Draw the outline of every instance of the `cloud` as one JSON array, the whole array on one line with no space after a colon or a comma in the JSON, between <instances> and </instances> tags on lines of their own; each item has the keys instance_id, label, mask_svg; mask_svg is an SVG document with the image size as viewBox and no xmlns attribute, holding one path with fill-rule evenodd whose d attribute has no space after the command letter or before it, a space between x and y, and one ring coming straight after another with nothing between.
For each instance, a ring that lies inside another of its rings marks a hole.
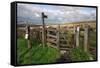
<instances>
[{"instance_id":1,"label":"cloud","mask_svg":"<svg viewBox=\"0 0 100 68\"><path fill-rule=\"evenodd\" d=\"M49 18L45 19L45 23L48 24L57 24L71 22L82 21L91 20L95 20L96 18L96 10L95 8L81 7L64 6L59 6L45 5L28 4L20 4L19 2L18 6L17 11L18 16L17 14L18 19L17 17L18 23L20 23L20 21L29 21L33 23L34 24L42 24L41 13L44 12L48 17Z\"/></svg>"}]
</instances>

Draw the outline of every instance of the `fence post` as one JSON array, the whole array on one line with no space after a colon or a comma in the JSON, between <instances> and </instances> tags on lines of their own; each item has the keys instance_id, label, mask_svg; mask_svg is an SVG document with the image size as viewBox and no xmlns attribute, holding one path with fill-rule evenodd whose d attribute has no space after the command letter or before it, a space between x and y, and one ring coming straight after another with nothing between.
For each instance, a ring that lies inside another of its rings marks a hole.
<instances>
[{"instance_id":1,"label":"fence post","mask_svg":"<svg viewBox=\"0 0 100 68\"><path fill-rule=\"evenodd\" d=\"M59 49L60 43L60 25L58 25L57 32L57 46Z\"/></svg>"},{"instance_id":2,"label":"fence post","mask_svg":"<svg viewBox=\"0 0 100 68\"><path fill-rule=\"evenodd\" d=\"M75 48L76 44L76 29L74 24L73 35L73 48Z\"/></svg>"},{"instance_id":3,"label":"fence post","mask_svg":"<svg viewBox=\"0 0 100 68\"><path fill-rule=\"evenodd\" d=\"M84 51L87 52L88 48L88 27L86 25L84 28Z\"/></svg>"},{"instance_id":4,"label":"fence post","mask_svg":"<svg viewBox=\"0 0 100 68\"><path fill-rule=\"evenodd\" d=\"M80 27L77 27L76 30L76 47L79 47L79 37Z\"/></svg>"},{"instance_id":5,"label":"fence post","mask_svg":"<svg viewBox=\"0 0 100 68\"><path fill-rule=\"evenodd\" d=\"M26 41L27 39L27 46L28 48L32 48L30 37L30 27L27 23L26 27L25 32L26 30L25 37Z\"/></svg>"}]
</instances>

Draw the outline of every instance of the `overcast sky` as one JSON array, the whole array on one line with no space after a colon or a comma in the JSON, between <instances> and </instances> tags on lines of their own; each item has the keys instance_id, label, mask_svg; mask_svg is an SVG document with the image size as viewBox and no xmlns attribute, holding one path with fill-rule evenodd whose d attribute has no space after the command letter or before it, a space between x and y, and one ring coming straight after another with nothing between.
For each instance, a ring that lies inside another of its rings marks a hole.
<instances>
[{"instance_id":1,"label":"overcast sky","mask_svg":"<svg viewBox=\"0 0 100 68\"><path fill-rule=\"evenodd\" d=\"M65 6L48 5L44 5L30 4L26 4L18 3L17 6L17 22L20 23L24 23L28 22L34 24L42 24L41 13L44 12L46 16L47 14L48 18L45 19L45 23L48 24L59 24L73 22L80 21L95 20L96 18L96 8L84 7L79 7Z\"/></svg>"}]
</instances>

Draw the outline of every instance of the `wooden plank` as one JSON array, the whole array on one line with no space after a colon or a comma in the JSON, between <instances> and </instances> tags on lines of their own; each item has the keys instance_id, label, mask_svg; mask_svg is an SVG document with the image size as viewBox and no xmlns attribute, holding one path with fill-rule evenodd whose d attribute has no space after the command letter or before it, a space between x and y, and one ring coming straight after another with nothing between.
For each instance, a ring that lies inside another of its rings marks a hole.
<instances>
[{"instance_id":1,"label":"wooden plank","mask_svg":"<svg viewBox=\"0 0 100 68\"><path fill-rule=\"evenodd\" d=\"M57 32L57 29L50 29L52 28L49 29L48 27L47 31Z\"/></svg>"},{"instance_id":2,"label":"wooden plank","mask_svg":"<svg viewBox=\"0 0 100 68\"><path fill-rule=\"evenodd\" d=\"M73 47L67 46L58 46L61 48L71 48Z\"/></svg>"},{"instance_id":3,"label":"wooden plank","mask_svg":"<svg viewBox=\"0 0 100 68\"><path fill-rule=\"evenodd\" d=\"M48 39L47 37L47 42L55 43L56 44L57 43L55 39Z\"/></svg>"},{"instance_id":4,"label":"wooden plank","mask_svg":"<svg viewBox=\"0 0 100 68\"><path fill-rule=\"evenodd\" d=\"M60 46L67 46L67 44L61 44L60 42Z\"/></svg>"},{"instance_id":5,"label":"wooden plank","mask_svg":"<svg viewBox=\"0 0 100 68\"><path fill-rule=\"evenodd\" d=\"M57 38L57 36L49 34L47 34L47 37Z\"/></svg>"},{"instance_id":6,"label":"wooden plank","mask_svg":"<svg viewBox=\"0 0 100 68\"><path fill-rule=\"evenodd\" d=\"M65 43L60 43L60 46L69 46Z\"/></svg>"}]
</instances>

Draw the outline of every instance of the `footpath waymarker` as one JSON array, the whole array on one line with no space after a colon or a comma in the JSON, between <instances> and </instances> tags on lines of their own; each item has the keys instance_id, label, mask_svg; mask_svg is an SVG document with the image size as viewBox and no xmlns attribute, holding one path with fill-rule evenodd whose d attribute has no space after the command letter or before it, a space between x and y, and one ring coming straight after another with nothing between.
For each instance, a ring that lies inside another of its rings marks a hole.
<instances>
[{"instance_id":1,"label":"footpath waymarker","mask_svg":"<svg viewBox=\"0 0 100 68\"><path fill-rule=\"evenodd\" d=\"M47 15L44 14L44 12L42 12L42 43L44 47L46 44L46 32L44 20L46 17L47 19Z\"/></svg>"}]
</instances>

